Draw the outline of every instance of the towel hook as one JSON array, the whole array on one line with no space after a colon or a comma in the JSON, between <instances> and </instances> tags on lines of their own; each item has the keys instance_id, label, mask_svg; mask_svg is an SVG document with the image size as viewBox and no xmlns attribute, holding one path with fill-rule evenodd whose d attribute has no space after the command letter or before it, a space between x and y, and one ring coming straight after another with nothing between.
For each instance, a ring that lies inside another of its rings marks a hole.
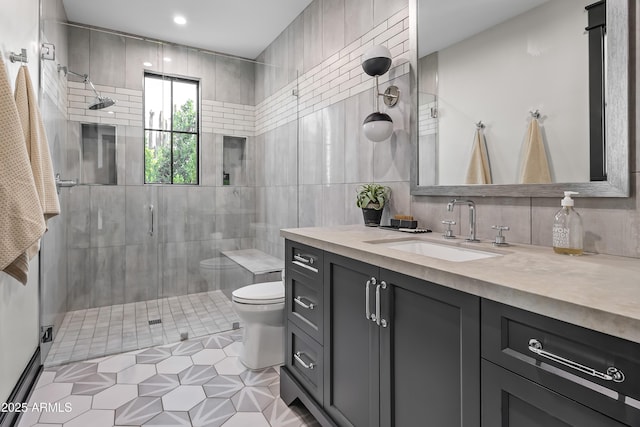
<instances>
[{"instance_id":1,"label":"towel hook","mask_svg":"<svg viewBox=\"0 0 640 427\"><path fill-rule=\"evenodd\" d=\"M531 117L535 119L540 119L541 115L538 109L534 110L530 110Z\"/></svg>"},{"instance_id":2,"label":"towel hook","mask_svg":"<svg viewBox=\"0 0 640 427\"><path fill-rule=\"evenodd\" d=\"M484 123L481 120L479 121L475 124L478 130L482 129L486 128L485 127Z\"/></svg>"},{"instance_id":3,"label":"towel hook","mask_svg":"<svg viewBox=\"0 0 640 427\"><path fill-rule=\"evenodd\" d=\"M9 57L12 63L19 62L26 63L24 64L28 63L27 50L23 48L20 54L17 54L13 52L10 52L10 56Z\"/></svg>"}]
</instances>

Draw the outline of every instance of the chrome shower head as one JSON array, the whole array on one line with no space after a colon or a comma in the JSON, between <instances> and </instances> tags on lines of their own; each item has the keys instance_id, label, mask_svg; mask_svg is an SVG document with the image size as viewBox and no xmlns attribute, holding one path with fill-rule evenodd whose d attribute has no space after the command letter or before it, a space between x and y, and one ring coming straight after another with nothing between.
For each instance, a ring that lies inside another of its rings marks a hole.
<instances>
[{"instance_id":1,"label":"chrome shower head","mask_svg":"<svg viewBox=\"0 0 640 427\"><path fill-rule=\"evenodd\" d=\"M89 78L88 74L81 74L70 70L65 66L58 64L58 71L63 71L65 75L70 74L77 76L82 78L84 83L86 84L88 83L96 96L93 103L89 104L88 108L91 110L98 110L106 108L113 106L116 102L115 100L109 97L105 97L101 96Z\"/></svg>"},{"instance_id":2,"label":"chrome shower head","mask_svg":"<svg viewBox=\"0 0 640 427\"><path fill-rule=\"evenodd\" d=\"M107 97L97 96L95 99L94 103L90 104L88 108L91 110L98 110L106 108L112 106L117 102L111 98Z\"/></svg>"}]
</instances>

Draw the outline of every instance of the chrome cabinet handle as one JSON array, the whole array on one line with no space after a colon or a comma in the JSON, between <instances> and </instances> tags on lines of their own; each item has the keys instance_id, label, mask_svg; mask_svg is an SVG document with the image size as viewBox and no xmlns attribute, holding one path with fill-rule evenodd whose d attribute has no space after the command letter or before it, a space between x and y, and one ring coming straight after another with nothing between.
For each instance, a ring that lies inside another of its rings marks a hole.
<instances>
[{"instance_id":1,"label":"chrome cabinet handle","mask_svg":"<svg viewBox=\"0 0 640 427\"><path fill-rule=\"evenodd\" d=\"M309 265L308 265L304 262L308 262L309 261L303 258L305 260L303 261L299 261L297 257L298 256L294 256L294 259L297 259L291 262L296 265L311 271L315 273L318 273L318 269Z\"/></svg>"},{"instance_id":2,"label":"chrome cabinet handle","mask_svg":"<svg viewBox=\"0 0 640 427\"><path fill-rule=\"evenodd\" d=\"M541 342L536 339L530 339L528 348L532 352L540 356L551 360L581 372L603 380L617 382L615 383L620 383L624 381L625 377L622 371L614 367L608 367L605 374L594 369L544 350Z\"/></svg>"},{"instance_id":3,"label":"chrome cabinet handle","mask_svg":"<svg viewBox=\"0 0 640 427\"><path fill-rule=\"evenodd\" d=\"M298 305L306 309L313 310L314 310L315 306L313 303L311 303L307 304L302 301L303 296L296 296L298 297L294 298L294 302Z\"/></svg>"},{"instance_id":4,"label":"chrome cabinet handle","mask_svg":"<svg viewBox=\"0 0 640 427\"><path fill-rule=\"evenodd\" d=\"M380 295L380 289L386 289L387 285L385 281L382 281L381 283L377 285L376 290L376 312L375 316L376 320L378 326L383 326L381 327L386 328L388 326L388 322L384 319L381 318L380 307L381 296Z\"/></svg>"},{"instance_id":5,"label":"chrome cabinet handle","mask_svg":"<svg viewBox=\"0 0 640 427\"><path fill-rule=\"evenodd\" d=\"M314 262L313 258L307 258L298 253L299 254L295 254L293 258L296 260L306 264L313 264Z\"/></svg>"},{"instance_id":6,"label":"chrome cabinet handle","mask_svg":"<svg viewBox=\"0 0 640 427\"><path fill-rule=\"evenodd\" d=\"M150 216L150 220L149 231L148 232L150 236L153 236L154 232L154 205L150 204L148 209L149 209Z\"/></svg>"},{"instance_id":7,"label":"chrome cabinet handle","mask_svg":"<svg viewBox=\"0 0 640 427\"><path fill-rule=\"evenodd\" d=\"M303 368L307 369L312 370L315 368L315 364L312 362L308 363L307 365L302 358L302 353L298 350L293 356L296 361L301 364Z\"/></svg>"},{"instance_id":8,"label":"chrome cabinet handle","mask_svg":"<svg viewBox=\"0 0 640 427\"><path fill-rule=\"evenodd\" d=\"M370 308L370 286L372 285L376 285L377 282L375 277L371 277L366 283L365 290L365 312L366 318L367 320L371 320L375 322L375 316L376 315L372 316Z\"/></svg>"}]
</instances>

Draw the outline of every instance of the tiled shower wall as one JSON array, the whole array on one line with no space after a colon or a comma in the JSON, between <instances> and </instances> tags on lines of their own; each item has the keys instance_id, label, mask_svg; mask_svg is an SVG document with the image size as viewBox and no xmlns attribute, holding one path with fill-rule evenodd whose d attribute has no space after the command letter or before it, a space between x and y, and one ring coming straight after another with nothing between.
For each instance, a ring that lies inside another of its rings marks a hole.
<instances>
[{"instance_id":1,"label":"tiled shower wall","mask_svg":"<svg viewBox=\"0 0 640 427\"><path fill-rule=\"evenodd\" d=\"M60 198L66 199L67 249L68 286L67 293L68 311L205 291L208 285L199 273L199 261L219 255L219 251L254 247L255 197L253 166L255 161L254 118L254 94L255 64L248 61L209 54L185 47L169 46L83 28L69 27L69 69L81 74L87 73L100 92L117 100L117 104L107 110L91 111L86 108L94 94L69 74L68 107L69 116L64 166L68 178L81 178L80 123L102 123L116 126L117 140L118 186L81 185L65 191ZM142 102L144 69L151 71L200 79L201 97L200 186L144 185ZM246 158L247 186L222 186L222 134L247 136L248 154ZM152 67L143 67L145 60L152 63ZM150 210L152 205L154 210L153 221Z\"/></svg>"}]
</instances>

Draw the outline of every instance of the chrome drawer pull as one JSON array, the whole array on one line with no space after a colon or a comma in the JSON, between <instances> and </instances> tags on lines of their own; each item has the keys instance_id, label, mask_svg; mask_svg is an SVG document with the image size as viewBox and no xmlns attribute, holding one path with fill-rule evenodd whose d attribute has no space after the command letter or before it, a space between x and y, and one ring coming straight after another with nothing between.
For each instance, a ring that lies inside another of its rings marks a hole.
<instances>
[{"instance_id":1,"label":"chrome drawer pull","mask_svg":"<svg viewBox=\"0 0 640 427\"><path fill-rule=\"evenodd\" d=\"M307 304L302 301L302 297L303 299L304 297L299 296L294 299L294 301L295 303L302 307L306 309L313 310L315 307L316 306L312 303Z\"/></svg>"},{"instance_id":2,"label":"chrome drawer pull","mask_svg":"<svg viewBox=\"0 0 640 427\"><path fill-rule=\"evenodd\" d=\"M310 364L305 363L302 359L302 353L298 351L293 356L296 361L300 364L301 364L303 368L307 369L312 370L315 368L315 364L312 362L308 363Z\"/></svg>"},{"instance_id":3,"label":"chrome drawer pull","mask_svg":"<svg viewBox=\"0 0 640 427\"><path fill-rule=\"evenodd\" d=\"M594 369L570 360L546 351L543 348L542 344L536 339L529 339L529 350L538 355L547 358L556 362L574 369L586 374L608 381L612 381L618 383L624 382L625 377L622 371L614 367L608 367L605 374Z\"/></svg>"},{"instance_id":4,"label":"chrome drawer pull","mask_svg":"<svg viewBox=\"0 0 640 427\"><path fill-rule=\"evenodd\" d=\"M312 267L302 262L296 260L291 262L296 265L311 271L315 273L318 273L318 269L314 267Z\"/></svg>"},{"instance_id":5,"label":"chrome drawer pull","mask_svg":"<svg viewBox=\"0 0 640 427\"><path fill-rule=\"evenodd\" d=\"M366 283L365 292L365 315L367 320L370 320L375 321L375 316L371 316L370 303L370 287L371 285L375 285L377 282L375 277L371 277Z\"/></svg>"},{"instance_id":6,"label":"chrome drawer pull","mask_svg":"<svg viewBox=\"0 0 640 427\"><path fill-rule=\"evenodd\" d=\"M314 263L314 259L310 257L308 258L305 257L298 253L299 254L295 254L293 258L298 261L302 262L306 264L312 264Z\"/></svg>"},{"instance_id":7,"label":"chrome drawer pull","mask_svg":"<svg viewBox=\"0 0 640 427\"><path fill-rule=\"evenodd\" d=\"M386 289L387 285L385 281L382 281L381 283L377 285L376 290L376 310L375 319L378 326L383 326L381 327L386 328L388 326L388 322L384 319L381 318L380 302L381 298L380 293L380 289Z\"/></svg>"}]
</instances>

